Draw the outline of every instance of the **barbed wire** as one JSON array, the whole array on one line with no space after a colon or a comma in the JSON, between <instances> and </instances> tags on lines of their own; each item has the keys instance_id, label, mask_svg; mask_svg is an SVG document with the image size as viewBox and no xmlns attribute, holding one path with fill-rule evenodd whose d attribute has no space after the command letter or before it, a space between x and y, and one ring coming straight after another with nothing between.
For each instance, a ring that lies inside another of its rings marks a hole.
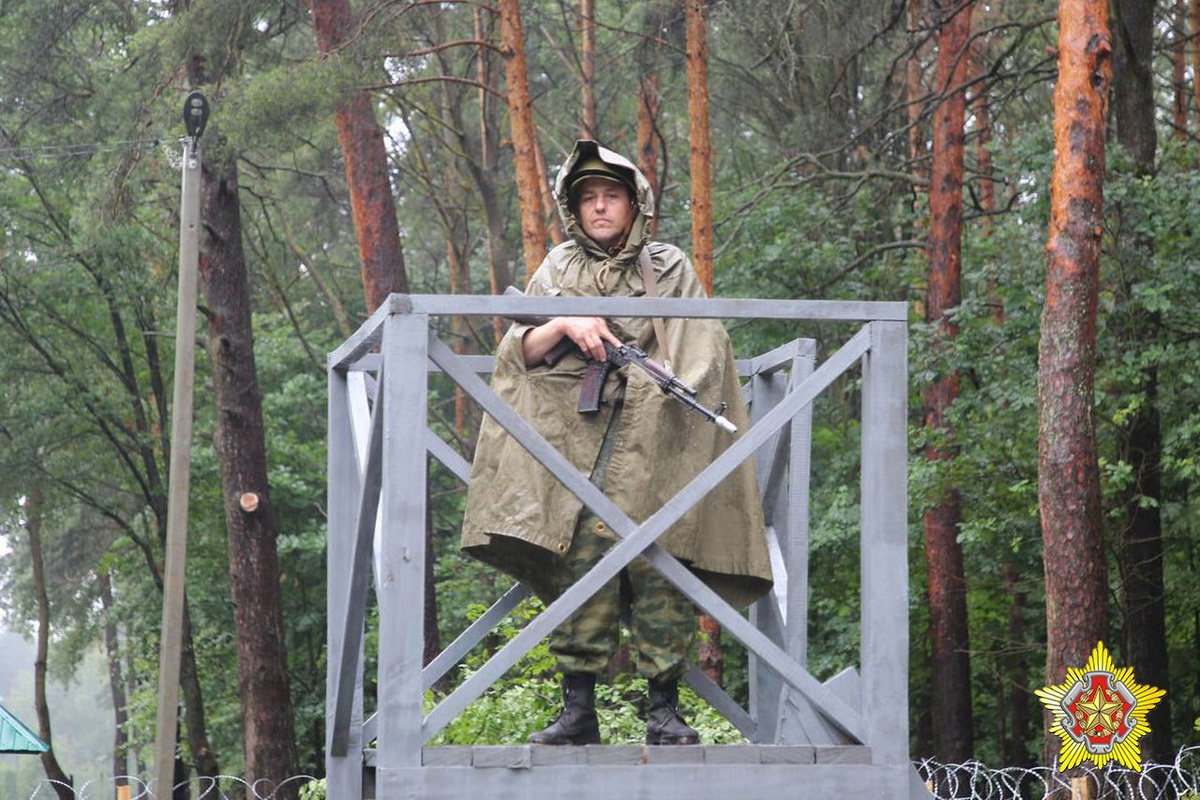
<instances>
[{"instance_id":1,"label":"barbed wire","mask_svg":"<svg viewBox=\"0 0 1200 800\"><path fill-rule=\"evenodd\" d=\"M198 800L275 800L286 787L288 796L292 796L297 787L301 788L318 779L305 775L297 775L280 782L261 780L249 783L241 777L230 775L220 775L215 778L199 777L175 786L188 786L188 796ZM128 786L130 791L129 800L155 800L158 796L145 781L135 776L120 776L111 784L92 781L71 787L76 800L112 800L114 786ZM65 786L60 782L43 779L32 790L27 800L46 800L57 797L56 787ZM171 791L166 797L175 796Z\"/></svg>"},{"instance_id":2,"label":"barbed wire","mask_svg":"<svg viewBox=\"0 0 1200 800\"><path fill-rule=\"evenodd\" d=\"M1071 778L1053 767L1045 766L992 768L976 761L946 764L927 758L913 764L937 800L1048 800L1071 797ZM1200 792L1200 745L1180 749L1172 763L1146 763L1138 773L1111 761L1103 768L1084 770L1089 783L1090 800L1176 800ZM237 776L222 775L215 778L197 778L187 782L191 796L199 800L276 800L283 788L305 787L316 778L300 774L281 782L257 781L252 784ZM108 783L90 782L74 787L76 800L111 800L114 785L130 786L130 800L155 800L156 796L145 781L135 776L125 776ZM49 800L56 797L55 782L43 778L31 791L26 800Z\"/></svg>"},{"instance_id":3,"label":"barbed wire","mask_svg":"<svg viewBox=\"0 0 1200 800\"><path fill-rule=\"evenodd\" d=\"M1071 796L1071 778L1050 766L991 768L979 762L970 761L959 764L946 764L925 758L914 765L938 800L1044 800ZM1103 768L1086 769L1082 774L1088 778L1091 800L1176 800L1190 793L1200 792L1200 745L1180 749L1172 763L1146 763L1138 773L1111 761Z\"/></svg>"}]
</instances>

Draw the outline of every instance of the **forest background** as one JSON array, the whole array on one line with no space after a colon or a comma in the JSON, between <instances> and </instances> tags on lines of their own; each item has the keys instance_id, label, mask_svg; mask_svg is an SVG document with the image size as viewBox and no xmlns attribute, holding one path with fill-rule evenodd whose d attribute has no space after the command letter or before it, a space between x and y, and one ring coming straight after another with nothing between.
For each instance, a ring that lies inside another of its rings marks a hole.
<instances>
[{"instance_id":1,"label":"forest background","mask_svg":"<svg viewBox=\"0 0 1200 800\"><path fill-rule=\"evenodd\" d=\"M1044 728L1033 690L1062 677L1046 646L1076 625L1080 667L1099 635L1139 680L1168 690L1141 745L1144 758L1166 760L1193 738L1200 686L1200 587L1195 580L1200 387L1195 375L1200 271L1199 0L1113 0L1109 71L1099 70L1103 206L1096 208L1090 327L1049 334L1043 315L1057 288L1050 229L1060 9L1050 2L625 1L361 2L11 0L0 4L0 541L4 623L37 642L37 727L53 743L45 679L68 681L89 652L104 656L113 708L111 774L144 773L152 747L166 514L183 96L199 87L213 108L204 138L203 244L179 774L322 774L324 735L325 358L390 291L484 293L517 284L561 233L546 201L549 177L577 137L591 136L639 161L660 193L657 237L688 249L717 296L903 300L911 305L911 753L1019 766L1043 759ZM852 660L857 647L857 382L847 378L818 404L814 424L810 670L821 679ZM436 554L426 638L447 642L502 580L454 554L463 487L435 471L430 526ZM1071 420L1039 413L1049 344L1094 364L1078 385L1086 409ZM1087 422L1081 475L1094 477L1095 499L1055 491L1040 446L1078 421ZM810 334L827 354L850 333L831 325L790 328L775 323L733 330L739 354ZM430 400L437 430L469 456L477 416L444 385ZM446 319L444 334L458 350L486 352L496 341L492 323ZM736 696L746 690L737 647L700 654ZM1047 599L1065 591L1086 601L1072 618L1047 620ZM543 687L536 662L512 683ZM53 708L55 725L68 725L76 710ZM262 506L238 506L251 488ZM1076 592L1067 574L1092 581Z\"/></svg>"}]
</instances>

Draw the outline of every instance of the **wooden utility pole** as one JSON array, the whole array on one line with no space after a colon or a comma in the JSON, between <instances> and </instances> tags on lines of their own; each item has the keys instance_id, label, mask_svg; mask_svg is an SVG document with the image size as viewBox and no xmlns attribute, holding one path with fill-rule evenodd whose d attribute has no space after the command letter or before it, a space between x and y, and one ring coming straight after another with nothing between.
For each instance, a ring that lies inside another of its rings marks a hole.
<instances>
[{"instance_id":1,"label":"wooden utility pole","mask_svg":"<svg viewBox=\"0 0 1200 800\"><path fill-rule=\"evenodd\" d=\"M196 324L200 225L201 154L198 142L206 124L208 112L207 101L200 92L192 92L185 101L184 118L188 133L183 139L184 153L182 170L176 339L169 475L167 536L164 573L155 754L152 790L158 798L171 797L174 778L184 605L184 593L194 392Z\"/></svg>"}]
</instances>

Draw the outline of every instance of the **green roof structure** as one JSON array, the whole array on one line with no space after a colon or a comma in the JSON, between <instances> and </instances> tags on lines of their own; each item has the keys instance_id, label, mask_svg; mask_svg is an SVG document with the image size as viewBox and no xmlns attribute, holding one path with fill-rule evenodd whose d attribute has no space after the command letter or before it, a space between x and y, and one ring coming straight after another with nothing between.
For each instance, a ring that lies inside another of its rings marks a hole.
<instances>
[{"instance_id":1,"label":"green roof structure","mask_svg":"<svg viewBox=\"0 0 1200 800\"><path fill-rule=\"evenodd\" d=\"M0 705L0 753L20 753L39 754L49 750L49 746L44 742L8 710Z\"/></svg>"}]
</instances>

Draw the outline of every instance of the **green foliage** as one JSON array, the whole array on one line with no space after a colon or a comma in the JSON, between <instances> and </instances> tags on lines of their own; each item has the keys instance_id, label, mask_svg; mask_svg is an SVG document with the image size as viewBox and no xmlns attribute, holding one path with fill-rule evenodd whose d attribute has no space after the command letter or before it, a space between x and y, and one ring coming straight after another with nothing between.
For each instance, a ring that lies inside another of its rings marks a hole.
<instances>
[{"instance_id":1,"label":"green foliage","mask_svg":"<svg viewBox=\"0 0 1200 800\"><path fill-rule=\"evenodd\" d=\"M529 734L548 725L561 708L561 675L554 674L554 657L550 655L547 642L543 640L518 661L516 665L430 741L429 745L522 745ZM645 700L647 689L645 678L618 673L611 683L599 683L595 689L602 741L608 744L639 744L645 741ZM745 741L736 729L686 686L681 686L679 707L706 744L723 744ZM542 610L541 602L531 599L523 602L497 627L494 648L502 647ZM466 680L483 666L492 651L478 648L462 664L459 679ZM432 690L426 693L426 713L445 696ZM468 606L468 616L474 620L487 609L481 605Z\"/></svg>"},{"instance_id":2,"label":"green foliage","mask_svg":"<svg viewBox=\"0 0 1200 800\"><path fill-rule=\"evenodd\" d=\"M299 793L299 800L326 800L327 794L327 783L325 778L311 780L300 788Z\"/></svg>"}]
</instances>

